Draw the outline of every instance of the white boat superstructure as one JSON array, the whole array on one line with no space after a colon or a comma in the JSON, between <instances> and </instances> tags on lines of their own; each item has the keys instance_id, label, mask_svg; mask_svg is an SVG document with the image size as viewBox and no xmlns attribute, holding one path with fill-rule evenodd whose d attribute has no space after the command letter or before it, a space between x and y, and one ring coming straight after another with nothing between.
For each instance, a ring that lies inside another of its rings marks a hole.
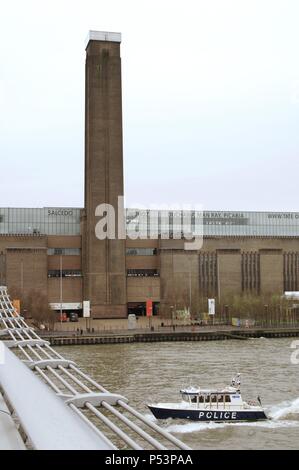
<instances>
[{"instance_id":1,"label":"white boat superstructure","mask_svg":"<svg viewBox=\"0 0 299 470\"><path fill-rule=\"evenodd\" d=\"M214 389L203 389L191 386L181 390L182 401L177 403L168 403L148 405L155 417L159 419L176 418L197 420L204 421L243 421L268 419L262 407L259 396L256 402L247 402L242 399L240 388L241 383L240 374L233 378L231 385L220 390Z\"/></svg>"}]
</instances>

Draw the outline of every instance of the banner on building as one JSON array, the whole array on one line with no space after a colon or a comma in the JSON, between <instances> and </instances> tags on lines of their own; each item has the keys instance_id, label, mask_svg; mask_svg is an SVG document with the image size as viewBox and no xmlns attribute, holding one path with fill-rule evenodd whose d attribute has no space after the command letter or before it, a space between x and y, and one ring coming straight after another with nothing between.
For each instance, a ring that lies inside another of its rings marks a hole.
<instances>
[{"instance_id":1,"label":"banner on building","mask_svg":"<svg viewBox=\"0 0 299 470\"><path fill-rule=\"evenodd\" d=\"M208 311L209 315L215 315L215 299L208 299Z\"/></svg>"},{"instance_id":2,"label":"banner on building","mask_svg":"<svg viewBox=\"0 0 299 470\"><path fill-rule=\"evenodd\" d=\"M147 300L146 303L146 315L147 317L151 317L153 314L153 304L152 300Z\"/></svg>"},{"instance_id":3,"label":"banner on building","mask_svg":"<svg viewBox=\"0 0 299 470\"><path fill-rule=\"evenodd\" d=\"M83 301L83 317L85 318L89 318L90 316L90 301Z\"/></svg>"}]
</instances>

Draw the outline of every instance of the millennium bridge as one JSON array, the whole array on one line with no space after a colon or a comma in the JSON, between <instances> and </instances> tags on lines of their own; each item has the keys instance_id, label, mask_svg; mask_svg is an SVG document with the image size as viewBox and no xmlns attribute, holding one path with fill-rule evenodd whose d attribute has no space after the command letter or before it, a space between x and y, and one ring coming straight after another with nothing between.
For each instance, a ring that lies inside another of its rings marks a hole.
<instances>
[{"instance_id":1,"label":"millennium bridge","mask_svg":"<svg viewBox=\"0 0 299 470\"><path fill-rule=\"evenodd\" d=\"M128 400L120 394L111 393L81 370L78 365L59 354L48 342L39 337L35 330L27 324L22 316L18 314L9 297L6 287L0 287L0 450L80 450L155 449L160 450L173 449L190 450L189 447L129 405Z\"/></svg>"}]
</instances>

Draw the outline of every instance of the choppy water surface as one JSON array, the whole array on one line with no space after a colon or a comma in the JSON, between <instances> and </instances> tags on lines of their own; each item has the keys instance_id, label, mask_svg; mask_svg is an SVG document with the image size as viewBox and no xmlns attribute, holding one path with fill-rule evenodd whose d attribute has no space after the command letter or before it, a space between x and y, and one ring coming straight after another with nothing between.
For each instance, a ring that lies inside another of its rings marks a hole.
<instances>
[{"instance_id":1,"label":"choppy water surface","mask_svg":"<svg viewBox=\"0 0 299 470\"><path fill-rule=\"evenodd\" d=\"M206 449L299 449L299 365L292 365L290 358L293 351L290 347L293 339L266 339L262 338L243 341L180 342L83 346L69 346L63 348L63 354L74 360L109 391L120 393L128 398L131 405L147 416L151 416L146 406L147 402L168 402L180 400L178 392L181 387L191 384L206 387L215 386L220 387L229 384L232 375L237 372L242 372L242 394L244 399L255 399L259 394L267 412L272 418L269 422L247 423L200 423L178 420L159 421L159 423L193 448Z\"/></svg>"}]
</instances>

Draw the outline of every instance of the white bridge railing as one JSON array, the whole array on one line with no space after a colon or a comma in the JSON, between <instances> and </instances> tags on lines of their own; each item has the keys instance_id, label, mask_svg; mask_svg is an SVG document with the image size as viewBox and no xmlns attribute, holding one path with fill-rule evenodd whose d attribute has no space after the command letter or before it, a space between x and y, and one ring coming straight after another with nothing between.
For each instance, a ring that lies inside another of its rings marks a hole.
<instances>
[{"instance_id":1,"label":"white bridge railing","mask_svg":"<svg viewBox=\"0 0 299 470\"><path fill-rule=\"evenodd\" d=\"M80 369L77 364L64 358L35 332L16 311L9 298L6 287L0 287L0 347L3 351L0 360L0 401L5 409L0 409L0 442L10 441L7 448L24 448L41 450L88 449L106 449L129 448L137 450L152 448L162 450L170 448L178 448L184 450L191 450L186 445L137 411L128 404L128 400L123 396L109 392Z\"/></svg>"}]
</instances>

